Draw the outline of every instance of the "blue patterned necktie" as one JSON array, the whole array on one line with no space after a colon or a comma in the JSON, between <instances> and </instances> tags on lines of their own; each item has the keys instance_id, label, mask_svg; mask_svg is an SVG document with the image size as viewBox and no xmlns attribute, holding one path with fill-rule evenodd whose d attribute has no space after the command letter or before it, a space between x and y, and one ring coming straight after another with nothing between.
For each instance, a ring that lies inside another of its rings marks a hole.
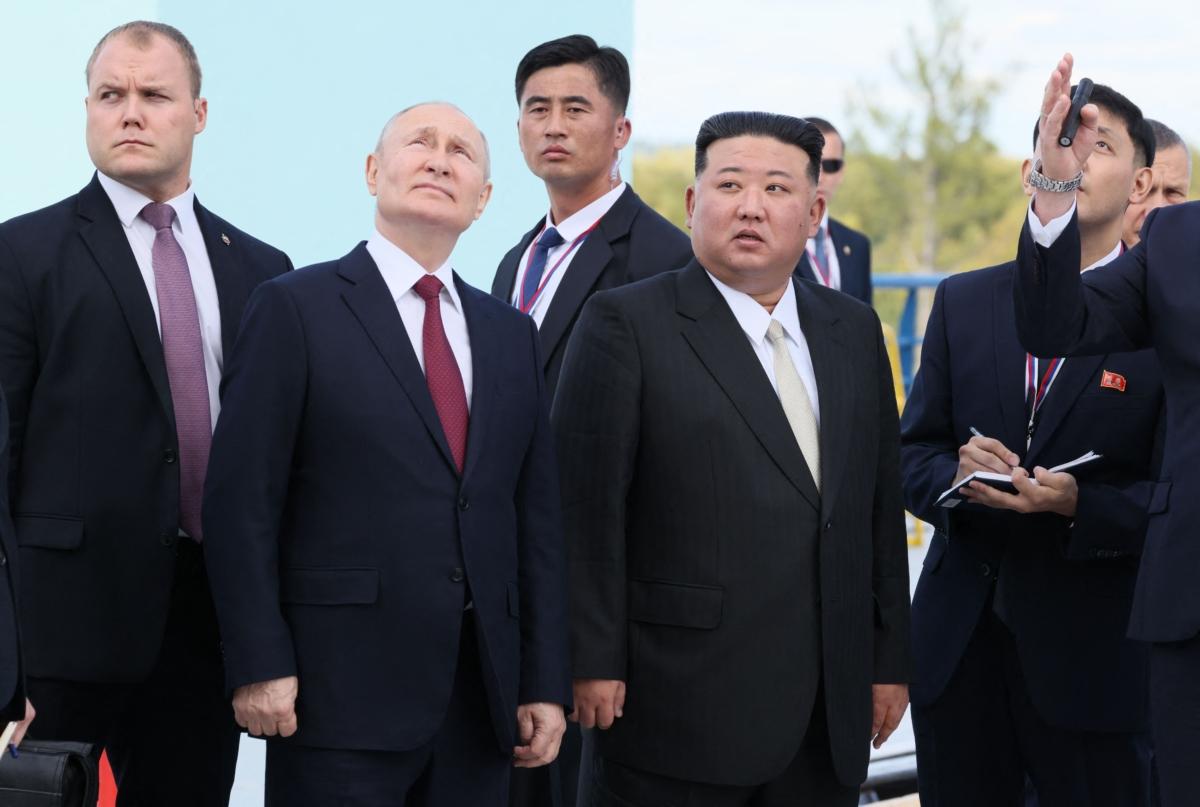
<instances>
[{"instance_id":1,"label":"blue patterned necktie","mask_svg":"<svg viewBox=\"0 0 1200 807\"><path fill-rule=\"evenodd\" d=\"M548 227L541 235L534 246L530 261L523 280L521 292L519 299L519 307L523 310L528 310L539 288L545 269L550 250L564 243L564 238L554 227Z\"/></svg>"}]
</instances>

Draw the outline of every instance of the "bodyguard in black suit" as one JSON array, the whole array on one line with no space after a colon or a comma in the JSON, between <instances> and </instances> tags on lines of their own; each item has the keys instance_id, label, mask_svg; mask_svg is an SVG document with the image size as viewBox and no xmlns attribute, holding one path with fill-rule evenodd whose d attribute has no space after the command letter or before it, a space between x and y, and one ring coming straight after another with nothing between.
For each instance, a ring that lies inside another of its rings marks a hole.
<instances>
[{"instance_id":1,"label":"bodyguard in black suit","mask_svg":"<svg viewBox=\"0 0 1200 807\"><path fill-rule=\"evenodd\" d=\"M697 179L686 195L696 260L682 269L592 297L571 339L552 418L562 464L571 582L572 653L577 711L584 725L597 724L599 758L591 790L596 805L733 805L856 804L872 738L881 744L898 724L906 705L909 656L907 560L899 477L897 416L887 355L874 311L845 295L797 281L791 275L809 227L819 220L824 206L815 193L821 134L803 120L764 113L725 113L706 120L697 139Z\"/></svg>"},{"instance_id":2,"label":"bodyguard in black suit","mask_svg":"<svg viewBox=\"0 0 1200 807\"><path fill-rule=\"evenodd\" d=\"M551 210L502 258L492 285L492 294L529 313L537 323L548 393L553 398L569 338L583 304L591 294L685 265L692 256L688 236L645 204L620 176L618 155L627 143L632 129L625 113L631 87L627 59L615 48L598 46L590 36L574 35L537 45L523 57L516 71L516 95L520 110L518 130L525 163L546 185ZM512 780L511 805L570 807L576 803L582 751L581 732L576 724L569 724L560 756L549 768L517 771ZM541 248L536 245L550 234L558 246Z\"/></svg>"},{"instance_id":3,"label":"bodyguard in black suit","mask_svg":"<svg viewBox=\"0 0 1200 807\"><path fill-rule=\"evenodd\" d=\"M1156 483L1165 415L1160 368L1152 350L1038 362L1018 342L1011 300L1015 262L950 277L939 286L925 334L922 359L902 420L902 456L907 507L937 528L912 604L915 670L912 695L922 805L1019 805L1028 776L1042 807L1149 804L1151 764L1147 709L1147 647L1125 637L1147 519L1165 505L1166 489ZM1109 88L1097 84L1092 98L1101 106L1108 146L1088 178L1084 272L1100 275L1123 248L1120 239L1125 206L1148 192L1154 141L1136 106ZM1010 474L1016 466L1021 495L1000 494L986 487L952 510L934 505L941 492L974 469ZM1090 452L1103 455L1094 465L1055 475L1042 471Z\"/></svg>"},{"instance_id":4,"label":"bodyguard in black suit","mask_svg":"<svg viewBox=\"0 0 1200 807\"><path fill-rule=\"evenodd\" d=\"M376 229L369 240L338 260L306 268L262 286L249 305L229 372L224 411L215 435L205 503L207 558L224 641L228 682L239 722L268 739L266 803L283 807L339 805L504 805L511 766L543 765L555 757L571 699L567 652L566 579L557 477L536 330L527 316L460 281L451 269L450 255L459 235L481 214L490 194L485 141L467 116L447 104L423 104L394 116L368 160L367 183L377 200Z\"/></svg>"},{"instance_id":5,"label":"bodyguard in black suit","mask_svg":"<svg viewBox=\"0 0 1200 807\"><path fill-rule=\"evenodd\" d=\"M523 156L531 171L545 182L551 210L501 259L492 286L492 294L528 311L538 324L548 390L553 396L571 330L586 299L596 291L613 288L685 265L692 258L688 236L648 206L620 176L619 153L630 137L632 127L625 115L630 89L629 69L624 56L614 48L598 46L589 36L575 35L541 44L525 55L517 69L518 128ZM564 226L587 233L572 250L573 238L548 251L539 282L534 282L530 272L533 241L548 230ZM533 291L523 300L526 282Z\"/></svg>"},{"instance_id":6,"label":"bodyguard in black suit","mask_svg":"<svg viewBox=\"0 0 1200 807\"><path fill-rule=\"evenodd\" d=\"M866 235L831 217L827 209L813 238L809 239L805 250L796 267L796 275L800 278L842 291L869 305L872 301L870 242ZM816 125L825 138L821 161L821 171L818 192L826 201L827 207L832 205L837 192L845 177L845 151L844 142L836 128L827 120L811 116L806 119Z\"/></svg>"},{"instance_id":7,"label":"bodyguard in black suit","mask_svg":"<svg viewBox=\"0 0 1200 807\"><path fill-rule=\"evenodd\" d=\"M14 572L16 557L16 544L8 502L8 484L0 484L0 732L9 722L19 721L23 724L15 730L9 741L14 745L19 744L33 717L33 708L25 696L24 674L21 663L21 642L17 623ZM0 482L6 479L8 464L8 412L5 397L0 390ZM0 746L0 755L7 750Z\"/></svg>"},{"instance_id":8,"label":"bodyguard in black suit","mask_svg":"<svg viewBox=\"0 0 1200 807\"><path fill-rule=\"evenodd\" d=\"M1196 540L1200 483L1200 447L1193 419L1200 393L1195 367L1200 355L1194 326L1200 314L1200 207L1193 203L1152 211L1146 218L1140 243L1102 272L1088 273L1081 279L1067 268L1080 260L1082 224L1074 213L1076 194L1071 178L1099 163L1103 111L1089 104L1071 149L1063 148L1049 138L1041 146L1042 174L1066 183L1038 191L1019 244L1014 294L1018 330L1023 346L1039 355L1089 355L1114 350L1154 349L1161 364L1166 394L1167 423L1164 455L1133 600L1129 637L1150 642L1150 717L1162 803L1170 807L1195 804L1195 760L1200 757L1200 692L1195 685L1200 672L1200 589L1194 583L1200 564L1200 544ZM1068 106L1072 58L1067 54L1051 74L1043 101L1041 121L1043 131L1059 131Z\"/></svg>"},{"instance_id":9,"label":"bodyguard in black suit","mask_svg":"<svg viewBox=\"0 0 1200 807\"><path fill-rule=\"evenodd\" d=\"M199 95L199 71L191 45L176 29L156 23L131 23L104 37L88 65L88 148L98 173L78 195L0 225L0 376L11 406L10 494L20 555L20 612L29 694L41 713L32 734L39 739L91 741L109 751L123 804L225 805L232 782L239 736L222 689L220 649L199 540L200 487L223 358L232 347L243 305L256 284L291 267L285 255L242 232L199 205L189 181L193 137L205 127L207 104ZM149 222L156 212L167 217L161 230ZM184 356L183 375L169 357ZM187 316L174 316L183 304L191 305Z\"/></svg>"}]
</instances>

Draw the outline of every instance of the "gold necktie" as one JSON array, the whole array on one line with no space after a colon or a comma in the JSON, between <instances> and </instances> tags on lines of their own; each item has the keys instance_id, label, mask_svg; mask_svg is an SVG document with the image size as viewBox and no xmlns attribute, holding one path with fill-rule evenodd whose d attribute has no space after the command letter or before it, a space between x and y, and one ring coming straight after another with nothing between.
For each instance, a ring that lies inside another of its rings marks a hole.
<instances>
[{"instance_id":1,"label":"gold necktie","mask_svg":"<svg viewBox=\"0 0 1200 807\"><path fill-rule=\"evenodd\" d=\"M780 400L786 417L804 457L819 492L821 488L819 442L818 426L807 390L796 369L787 346L783 327L777 320L771 320L767 335L772 347L774 371Z\"/></svg>"}]
</instances>

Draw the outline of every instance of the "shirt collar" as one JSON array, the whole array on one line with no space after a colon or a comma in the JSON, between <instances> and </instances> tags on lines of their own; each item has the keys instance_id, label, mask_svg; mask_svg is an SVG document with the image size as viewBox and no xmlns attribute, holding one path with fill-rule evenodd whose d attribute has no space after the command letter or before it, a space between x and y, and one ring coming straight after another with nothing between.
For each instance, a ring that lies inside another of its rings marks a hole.
<instances>
[{"instance_id":1,"label":"shirt collar","mask_svg":"<svg viewBox=\"0 0 1200 807\"><path fill-rule=\"evenodd\" d=\"M1123 244L1119 241L1111 252L1099 260L1082 270L1084 272L1103 266L1114 260L1121 255Z\"/></svg>"},{"instance_id":2,"label":"shirt collar","mask_svg":"<svg viewBox=\"0 0 1200 807\"><path fill-rule=\"evenodd\" d=\"M544 228L554 227L568 244L576 239L592 226L609 211L623 193L627 186L626 182L621 182L614 188L564 220L558 225L553 224L549 212L545 218Z\"/></svg>"},{"instance_id":3,"label":"shirt collar","mask_svg":"<svg viewBox=\"0 0 1200 807\"><path fill-rule=\"evenodd\" d=\"M402 249L375 230L367 240L366 247L381 273L394 300L398 301L403 295L409 292L415 293L413 286L423 277L429 273ZM433 274L441 281L455 309L461 313L462 309L458 291L453 274L452 259L448 258Z\"/></svg>"},{"instance_id":4,"label":"shirt collar","mask_svg":"<svg viewBox=\"0 0 1200 807\"><path fill-rule=\"evenodd\" d=\"M723 283L710 273L706 273L727 303L742 329L754 343L761 343L766 339L771 320L779 321L785 332L794 341L800 344L802 335L799 331L798 307L793 283L788 283L783 295L772 312L768 312L764 307L750 296Z\"/></svg>"},{"instance_id":5,"label":"shirt collar","mask_svg":"<svg viewBox=\"0 0 1200 807\"><path fill-rule=\"evenodd\" d=\"M123 226L127 229L131 227L145 206L153 201L143 194L98 171L98 180L109 197ZM187 188L182 194L165 202L175 209L177 219L181 226L195 219L193 187L190 182Z\"/></svg>"}]
</instances>

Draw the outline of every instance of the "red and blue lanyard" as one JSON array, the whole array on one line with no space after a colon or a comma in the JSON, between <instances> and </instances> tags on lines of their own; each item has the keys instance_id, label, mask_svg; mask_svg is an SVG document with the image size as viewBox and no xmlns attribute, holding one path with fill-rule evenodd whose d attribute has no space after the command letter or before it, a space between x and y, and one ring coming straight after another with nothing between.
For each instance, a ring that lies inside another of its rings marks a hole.
<instances>
[{"instance_id":1,"label":"red and blue lanyard","mask_svg":"<svg viewBox=\"0 0 1200 807\"><path fill-rule=\"evenodd\" d=\"M529 314L539 299L552 278L562 264L600 223L600 219L597 220L572 241L542 278L539 285L530 299L525 300L522 295L518 297L518 308L522 313ZM534 255L538 240L546 229L545 224L531 243L524 271L521 276L519 289L524 290L524 279L528 274Z\"/></svg>"}]
</instances>

